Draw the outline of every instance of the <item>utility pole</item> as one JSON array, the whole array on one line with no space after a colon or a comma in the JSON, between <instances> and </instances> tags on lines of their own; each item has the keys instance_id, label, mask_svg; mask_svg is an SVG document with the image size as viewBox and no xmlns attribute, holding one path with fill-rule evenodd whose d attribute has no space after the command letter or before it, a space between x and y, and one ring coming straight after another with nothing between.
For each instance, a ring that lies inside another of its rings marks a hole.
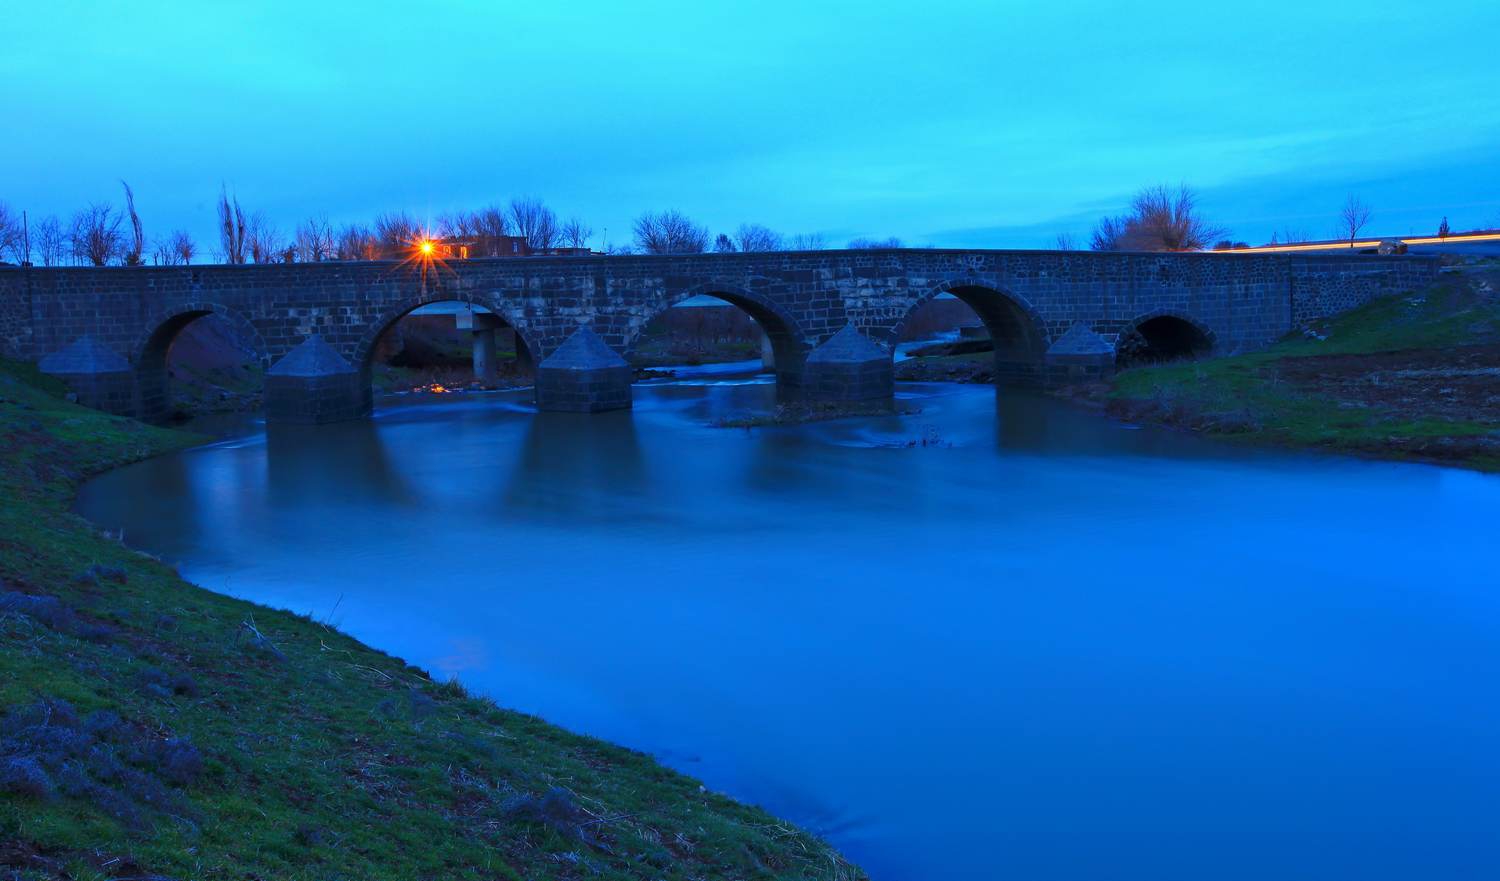
<instances>
[{"instance_id":1,"label":"utility pole","mask_svg":"<svg viewBox=\"0 0 1500 881\"><path fill-rule=\"evenodd\" d=\"M27 212L23 209L22 257L20 262L22 267L31 267L30 255L29 234L29 224Z\"/></svg>"}]
</instances>

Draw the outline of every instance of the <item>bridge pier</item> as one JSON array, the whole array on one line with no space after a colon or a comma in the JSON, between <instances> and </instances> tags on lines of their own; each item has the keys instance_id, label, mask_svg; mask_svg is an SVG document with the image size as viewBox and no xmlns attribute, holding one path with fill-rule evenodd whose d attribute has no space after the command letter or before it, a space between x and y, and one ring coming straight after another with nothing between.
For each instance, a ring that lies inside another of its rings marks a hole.
<instances>
[{"instance_id":1,"label":"bridge pier","mask_svg":"<svg viewBox=\"0 0 1500 881\"><path fill-rule=\"evenodd\" d=\"M802 379L804 394L810 400L835 402L892 399L894 395L894 365L892 353L849 324L808 354Z\"/></svg>"},{"instance_id":2,"label":"bridge pier","mask_svg":"<svg viewBox=\"0 0 1500 881\"><path fill-rule=\"evenodd\" d=\"M537 367L535 382L536 403L539 410L589 413L628 408L632 406L632 384L635 372L624 358L612 349L589 326L582 326Z\"/></svg>"},{"instance_id":3,"label":"bridge pier","mask_svg":"<svg viewBox=\"0 0 1500 881\"><path fill-rule=\"evenodd\" d=\"M313 335L282 358L266 373L265 392L267 422L294 424L321 424L365 417L371 412L371 393L368 380L318 335Z\"/></svg>"},{"instance_id":4,"label":"bridge pier","mask_svg":"<svg viewBox=\"0 0 1500 881\"><path fill-rule=\"evenodd\" d=\"M129 416L137 415L137 406L134 374L125 358L106 347L91 336L85 335L68 346L39 360L38 367L42 372L62 379L81 405L119 415Z\"/></svg>"},{"instance_id":5,"label":"bridge pier","mask_svg":"<svg viewBox=\"0 0 1500 881\"><path fill-rule=\"evenodd\" d=\"M1114 373L1116 353L1115 347L1085 324L1078 321L1048 348L1044 358L1045 380L1048 385L1055 386L1098 381Z\"/></svg>"}]
</instances>

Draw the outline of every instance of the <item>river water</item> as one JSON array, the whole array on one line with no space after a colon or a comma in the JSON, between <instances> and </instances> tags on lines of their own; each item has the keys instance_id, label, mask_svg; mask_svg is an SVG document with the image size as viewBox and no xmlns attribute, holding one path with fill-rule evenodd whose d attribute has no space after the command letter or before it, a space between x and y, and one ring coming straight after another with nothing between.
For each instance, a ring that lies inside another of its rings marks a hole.
<instances>
[{"instance_id":1,"label":"river water","mask_svg":"<svg viewBox=\"0 0 1500 881\"><path fill-rule=\"evenodd\" d=\"M902 403L921 413L758 430L712 428L715 418L770 409L775 390L764 382L709 374L637 387L635 411L587 416L535 413L521 392L404 399L369 421L305 429L279 428L113 471L84 487L81 512L173 562L202 586L332 620L364 641L552 722L628 745L823 834L877 879L1488 879L1500 876L1500 564L1500 480L1460 471L1227 447L1176 434L1130 428L1055 402L976 386L902 385Z\"/></svg>"}]
</instances>

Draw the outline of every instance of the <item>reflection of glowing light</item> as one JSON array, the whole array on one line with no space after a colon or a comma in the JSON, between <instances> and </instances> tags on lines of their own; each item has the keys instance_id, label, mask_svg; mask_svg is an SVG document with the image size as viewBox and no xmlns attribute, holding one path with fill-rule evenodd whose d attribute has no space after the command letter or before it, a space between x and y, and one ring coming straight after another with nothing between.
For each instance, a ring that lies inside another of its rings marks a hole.
<instances>
[{"instance_id":1,"label":"reflection of glowing light","mask_svg":"<svg viewBox=\"0 0 1500 881\"><path fill-rule=\"evenodd\" d=\"M421 393L421 392L437 394L445 394L454 391L439 383L435 382L427 385L414 387L411 391Z\"/></svg>"}]
</instances>

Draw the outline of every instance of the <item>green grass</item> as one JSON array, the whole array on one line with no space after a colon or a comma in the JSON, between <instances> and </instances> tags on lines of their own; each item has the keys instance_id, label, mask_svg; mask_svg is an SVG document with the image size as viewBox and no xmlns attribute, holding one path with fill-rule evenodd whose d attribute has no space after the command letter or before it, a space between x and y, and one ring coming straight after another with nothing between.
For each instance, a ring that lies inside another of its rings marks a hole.
<instances>
[{"instance_id":1,"label":"green grass","mask_svg":"<svg viewBox=\"0 0 1500 881\"><path fill-rule=\"evenodd\" d=\"M1127 417L1187 426L1226 438L1398 458L1429 459L1486 470L1500 470L1500 461L1482 444L1471 441L1500 431L1492 412L1467 419L1437 418L1418 406L1372 406L1339 399L1335 389L1320 389L1286 379L1298 359L1320 356L1365 355L1388 357L1418 350L1445 350L1500 341L1500 307L1492 296L1479 296L1470 278L1448 277L1422 292L1379 300L1317 325L1322 341L1297 334L1259 353L1121 371L1107 395L1110 411Z\"/></svg>"},{"instance_id":2,"label":"green grass","mask_svg":"<svg viewBox=\"0 0 1500 881\"><path fill-rule=\"evenodd\" d=\"M90 473L197 443L198 438L83 409L58 398L61 389L22 364L0 363L0 577L8 591L60 598L77 624L52 624L13 610L0 615L0 710L11 719L40 699L68 701L80 716L103 708L120 714L138 746L184 737L202 752L202 771L173 793L183 807L145 810L146 824L128 826L89 796L37 798L0 792L0 874L16 878L372 879L635 878L851 879L864 877L824 843L754 808L710 792L642 754L568 732L439 682L314 620L214 594L181 580L170 567L121 545L68 510L77 482ZM161 670L192 684L180 692L146 686ZM18 756L13 728L0 730L0 764ZM119 568L124 580L78 577L94 565Z\"/></svg>"}]
</instances>

